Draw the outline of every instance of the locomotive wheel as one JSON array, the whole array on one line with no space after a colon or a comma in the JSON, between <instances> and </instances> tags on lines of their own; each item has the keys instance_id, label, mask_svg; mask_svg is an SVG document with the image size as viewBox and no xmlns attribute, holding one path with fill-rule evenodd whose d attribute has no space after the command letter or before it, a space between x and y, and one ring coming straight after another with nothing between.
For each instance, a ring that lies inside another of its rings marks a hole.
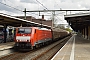
<instances>
[{"instance_id":1,"label":"locomotive wheel","mask_svg":"<svg viewBox=\"0 0 90 60\"><path fill-rule=\"evenodd\" d=\"M35 47L38 48L38 47L37 43Z\"/></svg>"},{"instance_id":2,"label":"locomotive wheel","mask_svg":"<svg viewBox=\"0 0 90 60\"><path fill-rule=\"evenodd\" d=\"M35 49L33 48L35 47L31 46L31 50Z\"/></svg>"},{"instance_id":3,"label":"locomotive wheel","mask_svg":"<svg viewBox=\"0 0 90 60\"><path fill-rule=\"evenodd\" d=\"M44 43L43 41L43 45L46 45Z\"/></svg>"},{"instance_id":4,"label":"locomotive wheel","mask_svg":"<svg viewBox=\"0 0 90 60\"><path fill-rule=\"evenodd\" d=\"M36 46L31 46L31 50L37 49L36 48Z\"/></svg>"}]
</instances>

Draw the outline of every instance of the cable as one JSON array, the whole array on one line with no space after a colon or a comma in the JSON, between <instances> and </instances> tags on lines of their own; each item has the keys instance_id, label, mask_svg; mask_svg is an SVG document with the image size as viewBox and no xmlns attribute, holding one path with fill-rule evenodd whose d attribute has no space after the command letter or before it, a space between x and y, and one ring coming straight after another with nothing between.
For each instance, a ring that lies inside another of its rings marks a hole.
<instances>
[{"instance_id":1,"label":"cable","mask_svg":"<svg viewBox=\"0 0 90 60\"><path fill-rule=\"evenodd\" d=\"M39 14L31 13L32 14L38 15ZM13 8L18 10L21 11L19 9L15 8ZM23 12L22 9L21 12ZM10 7L11 7L11 6L10 5ZM28 14L29 14L29 13L28 12Z\"/></svg>"},{"instance_id":2,"label":"cable","mask_svg":"<svg viewBox=\"0 0 90 60\"><path fill-rule=\"evenodd\" d=\"M24 12L21 10L11 6L4 3L0 2L2 4L9 7L19 11ZM42 3L37 0L36 1L40 4L47 10L48 10ZM38 15L39 14L31 13L32 14ZM57 18L58 18L58 17L57 16Z\"/></svg>"},{"instance_id":3,"label":"cable","mask_svg":"<svg viewBox=\"0 0 90 60\"><path fill-rule=\"evenodd\" d=\"M0 2L2 4L9 7L19 11L23 12L23 11L11 6L4 3Z\"/></svg>"},{"instance_id":4,"label":"cable","mask_svg":"<svg viewBox=\"0 0 90 60\"><path fill-rule=\"evenodd\" d=\"M45 7L42 3L37 0L36 1L40 4L47 10L49 9Z\"/></svg>"},{"instance_id":5,"label":"cable","mask_svg":"<svg viewBox=\"0 0 90 60\"><path fill-rule=\"evenodd\" d=\"M36 1L40 4L44 7L44 8L48 10L49 9L45 7L42 3L37 0ZM60 19L56 16L60 21L62 19Z\"/></svg>"},{"instance_id":6,"label":"cable","mask_svg":"<svg viewBox=\"0 0 90 60\"><path fill-rule=\"evenodd\" d=\"M2 4L9 7L19 11L24 12L21 10L11 6L4 3L0 2ZM39 14L31 13L32 14L38 15ZM28 14L29 14L29 13L28 12Z\"/></svg>"}]
</instances>

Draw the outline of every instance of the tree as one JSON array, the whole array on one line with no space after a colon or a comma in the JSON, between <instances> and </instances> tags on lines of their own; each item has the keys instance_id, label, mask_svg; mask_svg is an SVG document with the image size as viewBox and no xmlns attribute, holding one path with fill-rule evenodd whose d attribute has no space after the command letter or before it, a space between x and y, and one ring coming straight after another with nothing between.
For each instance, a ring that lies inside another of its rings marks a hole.
<instances>
[{"instance_id":1,"label":"tree","mask_svg":"<svg viewBox=\"0 0 90 60\"><path fill-rule=\"evenodd\" d=\"M70 32L71 32L73 31L69 28L66 28L64 29Z\"/></svg>"}]
</instances>

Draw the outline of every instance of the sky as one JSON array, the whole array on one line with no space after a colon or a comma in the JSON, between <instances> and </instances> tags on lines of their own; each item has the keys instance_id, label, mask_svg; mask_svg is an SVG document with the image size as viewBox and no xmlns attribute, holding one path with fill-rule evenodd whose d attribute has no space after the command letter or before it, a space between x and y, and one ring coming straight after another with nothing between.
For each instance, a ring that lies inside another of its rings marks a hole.
<instances>
[{"instance_id":1,"label":"sky","mask_svg":"<svg viewBox=\"0 0 90 60\"><path fill-rule=\"evenodd\" d=\"M62 10L65 9L79 9L77 10L81 9L79 10L84 9L90 9L90 0L0 0L0 13L9 14L7 15L17 16L21 15L24 16L24 12L21 11L25 11L24 10L26 7L26 10L30 11L35 10L46 10L44 9L48 10L46 9L51 10L59 9L57 10L62 9ZM66 23L66 21L64 21L64 16L62 16L66 13L64 12L56 12L55 20L56 18L57 22L55 22L59 24L58 20L59 21L63 21L60 23ZM27 13L27 15L33 16L37 18L41 18L39 15L39 13L35 13L33 12L31 13ZM45 13L41 13L41 15L44 14L45 15L50 15L48 17L46 16L46 19L51 19L52 13L53 12L49 12ZM73 13L81 13L79 12L70 12ZM69 11L68 14L70 13Z\"/></svg>"}]
</instances>

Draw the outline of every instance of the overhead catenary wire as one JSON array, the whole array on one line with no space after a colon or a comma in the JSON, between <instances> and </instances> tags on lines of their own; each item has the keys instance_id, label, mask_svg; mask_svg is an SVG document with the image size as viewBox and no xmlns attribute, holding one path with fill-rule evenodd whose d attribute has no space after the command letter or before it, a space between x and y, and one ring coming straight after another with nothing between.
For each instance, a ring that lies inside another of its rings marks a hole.
<instances>
[{"instance_id":1,"label":"overhead catenary wire","mask_svg":"<svg viewBox=\"0 0 90 60\"><path fill-rule=\"evenodd\" d=\"M48 8L41 3L40 1L36 0L39 4L41 4L48 12ZM60 19L54 14L60 21L62 19Z\"/></svg>"},{"instance_id":2,"label":"overhead catenary wire","mask_svg":"<svg viewBox=\"0 0 90 60\"><path fill-rule=\"evenodd\" d=\"M36 0L39 4L40 4L47 10L49 9L43 5L40 1Z\"/></svg>"},{"instance_id":3,"label":"overhead catenary wire","mask_svg":"<svg viewBox=\"0 0 90 60\"><path fill-rule=\"evenodd\" d=\"M17 10L21 12L22 12L24 11L17 8L11 6L2 2L0 2L2 4L10 8ZM38 15L39 14L31 13L32 14ZM29 13L28 12L28 14L29 14Z\"/></svg>"},{"instance_id":4,"label":"overhead catenary wire","mask_svg":"<svg viewBox=\"0 0 90 60\"><path fill-rule=\"evenodd\" d=\"M11 6L4 3L0 2L2 4L9 7L19 11L24 12L21 10Z\"/></svg>"},{"instance_id":5,"label":"overhead catenary wire","mask_svg":"<svg viewBox=\"0 0 90 60\"><path fill-rule=\"evenodd\" d=\"M36 1L40 4L48 11L48 8L42 4L42 3L37 0ZM55 14L51 13L53 14L53 20L55 15ZM62 21L61 19L60 19L56 16L58 19ZM54 10L53 12L55 12ZM52 26L53 26L53 25L52 24Z\"/></svg>"},{"instance_id":6,"label":"overhead catenary wire","mask_svg":"<svg viewBox=\"0 0 90 60\"><path fill-rule=\"evenodd\" d=\"M11 6L7 4L0 2L0 3L13 9L18 10L18 11L23 12L23 11L17 8ZM36 1L40 4L47 10L49 9L42 4L42 3L37 0ZM29 14L33 14L37 15L39 14L31 13Z\"/></svg>"}]
</instances>

